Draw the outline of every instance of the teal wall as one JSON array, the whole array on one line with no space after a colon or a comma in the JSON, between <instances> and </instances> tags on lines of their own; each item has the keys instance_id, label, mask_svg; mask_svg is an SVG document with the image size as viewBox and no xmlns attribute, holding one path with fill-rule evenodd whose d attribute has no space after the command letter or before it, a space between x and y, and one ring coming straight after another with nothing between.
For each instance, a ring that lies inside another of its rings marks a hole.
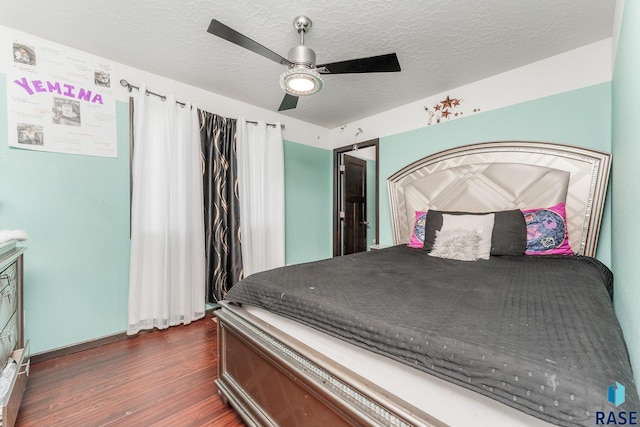
<instances>
[{"instance_id":1,"label":"teal wall","mask_svg":"<svg viewBox=\"0 0 640 427\"><path fill-rule=\"evenodd\" d=\"M285 192L286 214L286 264L294 264L332 257L332 231L332 169L332 151L313 147L288 141L285 141Z\"/></svg>"},{"instance_id":2,"label":"teal wall","mask_svg":"<svg viewBox=\"0 0 640 427\"><path fill-rule=\"evenodd\" d=\"M615 293L614 300L616 311L624 333L633 367L636 383L640 389L640 272L637 259L636 246L640 238L640 228L635 226L636 215L640 210L640 58L638 54L640 47L640 1L628 0L624 4L624 11L612 83L612 140L613 162L612 169L613 242L612 246L613 268L615 275Z\"/></svg>"},{"instance_id":3,"label":"teal wall","mask_svg":"<svg viewBox=\"0 0 640 427\"><path fill-rule=\"evenodd\" d=\"M506 140L525 140L555 142L591 148L611 152L611 134L610 113L611 109L610 82L597 85L535 100L491 111L471 115L458 119L383 138L380 141L380 239L382 244L391 244L393 240L391 226L386 179L396 171L416 160L439 151L471 143ZM605 209L599 242L597 257L607 265L611 265L611 216L608 201Z\"/></svg>"},{"instance_id":4,"label":"teal wall","mask_svg":"<svg viewBox=\"0 0 640 427\"><path fill-rule=\"evenodd\" d=\"M25 335L31 342L31 352L39 353L123 332L127 323L129 256L129 119L128 103L116 102L118 159L53 153L9 148L7 139L6 76L0 73L0 229L25 229L29 235L25 257ZM286 235L286 263L295 263L330 257L332 252L331 201L331 151L285 141Z\"/></svg>"},{"instance_id":5,"label":"teal wall","mask_svg":"<svg viewBox=\"0 0 640 427\"><path fill-rule=\"evenodd\" d=\"M9 148L7 138L6 84L4 75L0 75L0 229L25 229L29 236L25 258L25 335L31 342L31 351L36 353L70 344L98 338L125 330L127 314L129 249L129 192L128 107L126 103L118 103L116 110L118 125L118 158L109 158L62 154Z\"/></svg>"}]
</instances>

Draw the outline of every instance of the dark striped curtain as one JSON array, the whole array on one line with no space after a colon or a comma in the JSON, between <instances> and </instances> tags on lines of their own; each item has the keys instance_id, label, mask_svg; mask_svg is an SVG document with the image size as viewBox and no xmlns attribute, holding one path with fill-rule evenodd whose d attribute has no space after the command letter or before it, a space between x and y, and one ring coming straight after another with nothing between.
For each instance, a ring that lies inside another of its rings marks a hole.
<instances>
[{"instance_id":1,"label":"dark striped curtain","mask_svg":"<svg viewBox=\"0 0 640 427\"><path fill-rule=\"evenodd\" d=\"M207 301L213 303L221 300L234 283L242 278L242 259L240 237L240 213L237 178L236 137L236 119L225 118L199 109L200 123L201 147L203 158L203 184L205 219L205 244L207 263Z\"/></svg>"}]
</instances>

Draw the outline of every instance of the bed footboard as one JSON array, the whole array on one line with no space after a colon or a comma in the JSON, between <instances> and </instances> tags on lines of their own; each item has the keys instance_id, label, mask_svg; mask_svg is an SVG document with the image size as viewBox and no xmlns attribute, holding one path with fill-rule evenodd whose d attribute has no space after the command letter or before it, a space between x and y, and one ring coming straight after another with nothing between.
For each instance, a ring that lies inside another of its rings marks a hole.
<instances>
[{"instance_id":1,"label":"bed footboard","mask_svg":"<svg viewBox=\"0 0 640 427\"><path fill-rule=\"evenodd\" d=\"M399 401L352 372L332 363L315 351L238 308L223 303L222 309L216 311L218 327L218 378L216 382L221 396L235 409L249 426L442 426L445 425L405 402Z\"/></svg>"}]
</instances>

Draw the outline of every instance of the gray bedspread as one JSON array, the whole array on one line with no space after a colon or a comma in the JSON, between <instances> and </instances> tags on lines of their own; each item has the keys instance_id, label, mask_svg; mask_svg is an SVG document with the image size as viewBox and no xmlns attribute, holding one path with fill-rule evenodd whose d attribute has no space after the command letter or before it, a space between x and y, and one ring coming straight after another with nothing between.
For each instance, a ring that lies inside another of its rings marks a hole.
<instances>
[{"instance_id":1,"label":"gray bedspread","mask_svg":"<svg viewBox=\"0 0 640 427\"><path fill-rule=\"evenodd\" d=\"M441 259L429 256L426 251L397 246L386 249L276 269L252 275L234 285L226 296L228 301L256 305L480 393L542 419L560 425L594 426L599 412L639 411L640 406L625 343L611 302L612 274L603 264L590 257L499 257L471 262ZM607 389L617 382L626 387L626 402L617 407L607 401Z\"/></svg>"}]
</instances>

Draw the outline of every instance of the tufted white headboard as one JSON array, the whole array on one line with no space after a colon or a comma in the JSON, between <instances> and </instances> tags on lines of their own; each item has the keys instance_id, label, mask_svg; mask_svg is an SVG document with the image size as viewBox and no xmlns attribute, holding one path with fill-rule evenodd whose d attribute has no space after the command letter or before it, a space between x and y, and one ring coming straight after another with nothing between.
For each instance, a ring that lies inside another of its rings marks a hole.
<instances>
[{"instance_id":1,"label":"tufted white headboard","mask_svg":"<svg viewBox=\"0 0 640 427\"><path fill-rule=\"evenodd\" d=\"M434 154L412 163L390 176L387 181L389 193L393 233L395 244L409 242L413 225L415 211L433 209L481 212L514 209L549 207L561 202L566 202L567 224L571 246L575 252L581 255L595 256L610 168L611 154L589 149L552 143L517 141L501 141L475 144L459 147Z\"/></svg>"}]
</instances>

